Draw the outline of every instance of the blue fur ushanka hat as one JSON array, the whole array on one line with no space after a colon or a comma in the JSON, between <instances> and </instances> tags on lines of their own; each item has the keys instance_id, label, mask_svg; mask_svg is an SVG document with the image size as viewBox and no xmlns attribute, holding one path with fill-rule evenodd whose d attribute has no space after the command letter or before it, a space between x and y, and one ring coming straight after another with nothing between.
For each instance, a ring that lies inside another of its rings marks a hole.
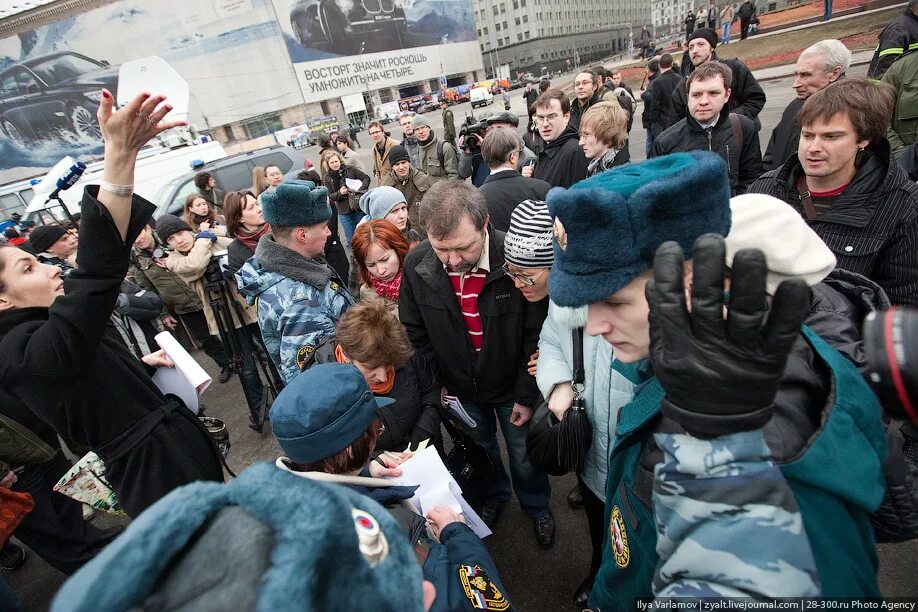
<instances>
[{"instance_id":1,"label":"blue fur ushanka hat","mask_svg":"<svg viewBox=\"0 0 918 612\"><path fill-rule=\"evenodd\" d=\"M260 197L265 221L273 227L299 227L315 225L329 220L332 214L327 195L327 188L323 186L317 188L311 181L287 180L278 185L274 190L262 193Z\"/></svg>"},{"instance_id":2,"label":"blue fur ushanka hat","mask_svg":"<svg viewBox=\"0 0 918 612\"><path fill-rule=\"evenodd\" d=\"M695 239L705 233L727 234L730 227L730 187L726 164L720 156L712 152L695 151L664 156L640 163L614 168L577 183L569 189L553 188L547 196L549 210L555 222L554 261L549 281L549 291L552 301L561 306L577 307L601 301L615 293L651 267L655 251L664 241L677 241L689 257Z\"/></svg>"}]
</instances>

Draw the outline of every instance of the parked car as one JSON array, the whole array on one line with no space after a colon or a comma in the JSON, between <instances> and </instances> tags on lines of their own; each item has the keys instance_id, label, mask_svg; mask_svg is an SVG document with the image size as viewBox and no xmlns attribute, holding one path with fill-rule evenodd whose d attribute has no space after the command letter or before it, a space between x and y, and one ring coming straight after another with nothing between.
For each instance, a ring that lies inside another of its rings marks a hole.
<instances>
[{"instance_id":1,"label":"parked car","mask_svg":"<svg viewBox=\"0 0 918 612\"><path fill-rule=\"evenodd\" d=\"M101 134L96 116L102 87L116 92L118 71L104 61L98 61L77 53L67 51L34 58L9 67L0 74L0 128L7 138L19 145L26 145L42 138L59 137L64 130L80 138L92 141L101 141Z\"/></svg>"},{"instance_id":2,"label":"parked car","mask_svg":"<svg viewBox=\"0 0 918 612\"><path fill-rule=\"evenodd\" d=\"M189 172L174 179L162 187L154 201L158 205L153 217L157 218L167 213L181 216L185 198L189 195L197 191L193 178L198 172L207 171L215 178L218 189L225 192L252 189L252 172L255 166L278 166L285 176L285 180L295 179L298 173L303 170L306 157L300 152L292 148L281 145L275 145L263 149L234 155L206 164L193 172Z\"/></svg>"},{"instance_id":3,"label":"parked car","mask_svg":"<svg viewBox=\"0 0 918 612\"><path fill-rule=\"evenodd\" d=\"M368 2L349 0L300 0L290 12L290 23L295 38L302 46L344 55L352 55L393 50L406 47L407 23L401 3L394 0L375 0Z\"/></svg>"},{"instance_id":4,"label":"parked car","mask_svg":"<svg viewBox=\"0 0 918 612\"><path fill-rule=\"evenodd\" d=\"M492 104L494 96L487 88L481 87L477 87L470 90L470 101L472 110L477 106L484 106Z\"/></svg>"}]
</instances>

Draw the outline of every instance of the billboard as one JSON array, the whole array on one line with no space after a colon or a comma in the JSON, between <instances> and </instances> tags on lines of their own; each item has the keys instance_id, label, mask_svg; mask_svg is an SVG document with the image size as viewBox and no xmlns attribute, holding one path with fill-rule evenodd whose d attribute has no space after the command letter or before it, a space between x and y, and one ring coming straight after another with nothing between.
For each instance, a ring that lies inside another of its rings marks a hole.
<instances>
[{"instance_id":1,"label":"billboard","mask_svg":"<svg viewBox=\"0 0 918 612\"><path fill-rule=\"evenodd\" d=\"M121 0L0 40L0 184L39 174L67 155L83 160L101 155L102 145L95 115L102 86L117 92L118 65L124 62L153 55L161 56L189 83L191 96L189 121L203 128L224 124L303 103L274 12L267 0Z\"/></svg>"},{"instance_id":2,"label":"billboard","mask_svg":"<svg viewBox=\"0 0 918 612\"><path fill-rule=\"evenodd\" d=\"M288 52L305 101L311 102L429 79L438 78L442 75L477 70L482 67L471 0L272 0Z\"/></svg>"}]
</instances>

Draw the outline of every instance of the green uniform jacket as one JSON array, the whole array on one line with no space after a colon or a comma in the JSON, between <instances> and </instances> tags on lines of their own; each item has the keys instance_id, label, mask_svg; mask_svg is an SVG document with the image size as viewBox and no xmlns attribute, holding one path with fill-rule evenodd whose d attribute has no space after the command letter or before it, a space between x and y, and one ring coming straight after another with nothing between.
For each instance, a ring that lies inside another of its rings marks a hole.
<instances>
[{"instance_id":1,"label":"green uniform jacket","mask_svg":"<svg viewBox=\"0 0 918 612\"><path fill-rule=\"evenodd\" d=\"M453 143L456 137L456 130L452 111L448 109L444 109L442 112L442 119L444 134L444 140Z\"/></svg>"},{"instance_id":2,"label":"green uniform jacket","mask_svg":"<svg viewBox=\"0 0 918 612\"><path fill-rule=\"evenodd\" d=\"M868 515L880 505L884 491L882 461L885 456L885 437L879 404L854 365L805 327L804 335L815 356L831 373L833 391L822 414L823 424L795 458L779 466L795 496L812 549L823 597L880 597L877 581L878 558ZM653 510L645 501L653 485L653 475L641 466L642 455L647 452L647 441L661 429L660 406L665 392L650 371L622 372L640 379L633 401L621 409L606 484L605 523L608 527L603 549L603 561L590 596L590 608L599 612L633 609L635 598L653 598L652 581L658 565L657 534ZM723 538L716 553L705 559L712 574L735 575L744 573L753 591L758 585L757 567L762 572L786 571L777 566L766 541L755 547L748 542ZM794 593L774 593L789 596Z\"/></svg>"},{"instance_id":3,"label":"green uniform jacket","mask_svg":"<svg viewBox=\"0 0 918 612\"><path fill-rule=\"evenodd\" d=\"M918 52L912 52L895 62L886 73L882 80L896 88L896 97L894 111L891 126L888 130L887 137L890 143L894 157L898 158L905 148L915 142L918 137Z\"/></svg>"},{"instance_id":4,"label":"green uniform jacket","mask_svg":"<svg viewBox=\"0 0 918 612\"><path fill-rule=\"evenodd\" d=\"M173 314L180 315L202 310L203 306L201 300L193 289L175 273L164 267L158 266L148 252L135 248L131 251L131 267L128 273L128 278L138 285L159 295L169 312Z\"/></svg>"}]
</instances>

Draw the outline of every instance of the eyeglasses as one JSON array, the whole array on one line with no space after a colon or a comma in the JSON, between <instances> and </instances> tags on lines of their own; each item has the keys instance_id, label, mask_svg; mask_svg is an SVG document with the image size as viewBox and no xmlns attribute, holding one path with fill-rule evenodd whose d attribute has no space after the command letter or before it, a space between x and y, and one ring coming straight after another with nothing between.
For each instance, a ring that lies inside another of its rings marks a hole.
<instances>
[{"instance_id":1,"label":"eyeglasses","mask_svg":"<svg viewBox=\"0 0 918 612\"><path fill-rule=\"evenodd\" d=\"M535 122L538 124L543 123L549 123L553 122L558 119L561 115L557 113L552 113L552 114L545 116L538 115L534 115Z\"/></svg>"},{"instance_id":2,"label":"eyeglasses","mask_svg":"<svg viewBox=\"0 0 918 612\"><path fill-rule=\"evenodd\" d=\"M537 281L549 268L543 268L540 272L533 276L512 272L509 268L507 263L503 263L502 268L503 272L512 279L520 282L527 286L534 286Z\"/></svg>"},{"instance_id":3,"label":"eyeglasses","mask_svg":"<svg viewBox=\"0 0 918 612\"><path fill-rule=\"evenodd\" d=\"M369 134L371 136L375 136L380 135L383 133L380 131L370 131Z\"/></svg>"}]
</instances>

